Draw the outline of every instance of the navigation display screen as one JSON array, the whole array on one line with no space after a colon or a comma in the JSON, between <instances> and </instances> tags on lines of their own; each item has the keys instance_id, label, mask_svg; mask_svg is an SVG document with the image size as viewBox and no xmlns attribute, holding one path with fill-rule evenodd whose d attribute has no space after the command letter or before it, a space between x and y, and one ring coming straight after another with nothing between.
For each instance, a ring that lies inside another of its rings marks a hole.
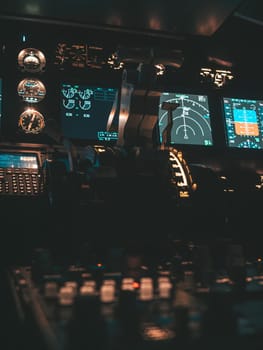
<instances>
[{"instance_id":1,"label":"navigation display screen","mask_svg":"<svg viewBox=\"0 0 263 350\"><path fill-rule=\"evenodd\" d=\"M223 97L223 108L225 125L227 146L230 147L254 149L263 149L263 100L250 99L246 99Z\"/></svg>"},{"instance_id":2,"label":"navigation display screen","mask_svg":"<svg viewBox=\"0 0 263 350\"><path fill-rule=\"evenodd\" d=\"M192 145L213 146L213 141L210 120L210 112L208 99L208 95L198 94L189 94L170 92L163 92L160 97L158 116L159 135L161 144L164 140L165 134L167 131L169 120L171 121L169 143L174 144L187 144ZM169 104L178 104L178 106L170 112L169 108ZM171 113L171 118L169 119L169 113Z\"/></svg>"},{"instance_id":3,"label":"navigation display screen","mask_svg":"<svg viewBox=\"0 0 263 350\"><path fill-rule=\"evenodd\" d=\"M0 168L21 168L38 169L38 158L36 154L32 154L22 153L18 154L10 153L0 153Z\"/></svg>"},{"instance_id":4,"label":"navigation display screen","mask_svg":"<svg viewBox=\"0 0 263 350\"><path fill-rule=\"evenodd\" d=\"M73 84L64 83L61 87L60 96L61 123L64 136L76 140L99 141L113 141L118 139L118 120L116 122L118 93L118 89L114 88Z\"/></svg>"}]
</instances>

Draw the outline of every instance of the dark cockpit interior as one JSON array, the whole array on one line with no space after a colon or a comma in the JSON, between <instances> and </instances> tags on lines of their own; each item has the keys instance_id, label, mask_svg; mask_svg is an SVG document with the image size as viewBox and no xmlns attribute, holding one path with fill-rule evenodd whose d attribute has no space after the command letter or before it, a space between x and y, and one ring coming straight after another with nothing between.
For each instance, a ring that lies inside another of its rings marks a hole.
<instances>
[{"instance_id":1,"label":"dark cockpit interior","mask_svg":"<svg viewBox=\"0 0 263 350\"><path fill-rule=\"evenodd\" d=\"M245 1L236 0L136 1L127 4L122 1L16 0L0 3L0 148L1 278L4 287L3 307L6 311L6 334L11 350L22 344L45 350L68 350L88 348L99 350L118 350L122 349L157 350L208 348L262 349L262 316L255 313L262 308L262 274L261 215L263 200L263 78L261 40L263 33L263 6L259 0Z\"/></svg>"}]
</instances>

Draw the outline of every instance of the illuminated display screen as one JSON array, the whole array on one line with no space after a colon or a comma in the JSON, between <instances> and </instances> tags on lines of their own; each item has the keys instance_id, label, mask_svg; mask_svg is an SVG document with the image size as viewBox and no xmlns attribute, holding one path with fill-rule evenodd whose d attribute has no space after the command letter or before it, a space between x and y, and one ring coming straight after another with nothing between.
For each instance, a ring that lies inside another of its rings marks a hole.
<instances>
[{"instance_id":1,"label":"illuminated display screen","mask_svg":"<svg viewBox=\"0 0 263 350\"><path fill-rule=\"evenodd\" d=\"M4 153L0 153L0 168L24 168L37 169L38 167L38 159L36 154L28 154L22 153L24 154Z\"/></svg>"},{"instance_id":2,"label":"illuminated display screen","mask_svg":"<svg viewBox=\"0 0 263 350\"><path fill-rule=\"evenodd\" d=\"M198 145L209 146L213 145L213 141L210 120L210 112L208 100L208 96L200 94L187 94L171 92L163 92L160 97L159 105L158 120L160 142L163 143L170 119L170 138L169 143L174 144L181 144ZM170 104L174 104L177 103L178 105L174 110L170 111L166 108ZM171 113L171 118L169 118L169 113Z\"/></svg>"},{"instance_id":3,"label":"illuminated display screen","mask_svg":"<svg viewBox=\"0 0 263 350\"><path fill-rule=\"evenodd\" d=\"M240 148L257 149L263 149L263 100L247 99L232 98L224 97L223 100L224 118L226 130L227 146L232 147Z\"/></svg>"},{"instance_id":4,"label":"illuminated display screen","mask_svg":"<svg viewBox=\"0 0 263 350\"><path fill-rule=\"evenodd\" d=\"M118 138L118 125L113 125L116 124L116 113L118 97L118 88L101 87L67 84L66 83L61 85L60 97L61 122L63 135L71 139L93 141L116 141Z\"/></svg>"}]
</instances>

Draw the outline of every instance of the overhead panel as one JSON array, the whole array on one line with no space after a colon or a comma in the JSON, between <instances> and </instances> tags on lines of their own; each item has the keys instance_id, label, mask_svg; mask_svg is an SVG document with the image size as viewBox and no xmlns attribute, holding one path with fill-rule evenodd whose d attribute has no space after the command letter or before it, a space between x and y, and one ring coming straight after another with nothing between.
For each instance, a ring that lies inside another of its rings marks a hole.
<instances>
[{"instance_id":1,"label":"overhead panel","mask_svg":"<svg viewBox=\"0 0 263 350\"><path fill-rule=\"evenodd\" d=\"M118 0L113 1L103 0L92 0L88 1L84 0L77 0L73 1L69 0L15 0L11 1L2 1L0 5L0 16L15 16L40 20L49 20L57 22L68 22L72 24L88 26L94 26L125 31L134 31L151 33L155 35L163 34L178 35L193 35L210 36L220 27L228 16L239 6L242 1L238 0L173 0L167 0L163 1L159 0L135 0L127 5L126 1Z\"/></svg>"}]
</instances>

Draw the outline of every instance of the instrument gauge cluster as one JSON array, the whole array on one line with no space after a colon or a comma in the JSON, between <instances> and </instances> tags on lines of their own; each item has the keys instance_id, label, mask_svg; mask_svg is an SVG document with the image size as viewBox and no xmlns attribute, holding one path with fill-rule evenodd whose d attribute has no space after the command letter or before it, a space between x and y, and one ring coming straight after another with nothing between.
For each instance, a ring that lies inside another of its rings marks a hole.
<instances>
[{"instance_id":1,"label":"instrument gauge cluster","mask_svg":"<svg viewBox=\"0 0 263 350\"><path fill-rule=\"evenodd\" d=\"M22 98L23 101L31 103L37 103L44 99L44 98L46 94L46 89L44 85L39 79L33 78L26 78L28 79L24 79L18 84L17 91L18 95Z\"/></svg>"},{"instance_id":2,"label":"instrument gauge cluster","mask_svg":"<svg viewBox=\"0 0 263 350\"><path fill-rule=\"evenodd\" d=\"M17 85L17 93L24 103L25 103L24 110L18 117L18 127L21 132L27 134L32 134L36 135L41 133L45 126L45 118L35 105L40 102L46 97L46 88L42 81L38 79L38 75L43 72L46 65L46 59L44 54L39 49L31 48L25 48L20 51L17 58L18 66L22 72L27 72L28 76L23 78Z\"/></svg>"}]
</instances>

